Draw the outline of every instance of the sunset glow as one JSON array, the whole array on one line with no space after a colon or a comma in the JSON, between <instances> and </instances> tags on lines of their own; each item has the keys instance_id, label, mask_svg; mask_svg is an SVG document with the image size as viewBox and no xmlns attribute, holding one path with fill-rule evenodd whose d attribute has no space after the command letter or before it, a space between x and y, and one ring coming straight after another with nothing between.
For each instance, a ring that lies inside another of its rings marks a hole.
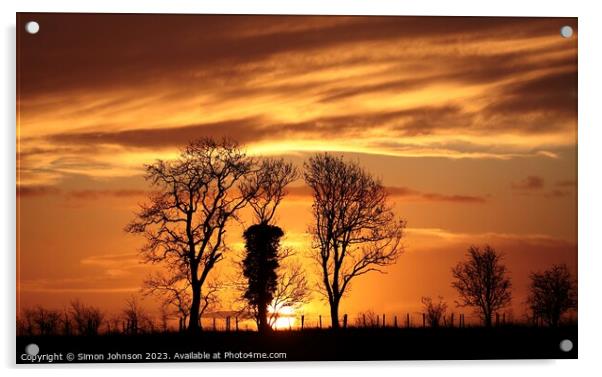
<instances>
[{"instance_id":1,"label":"sunset glow","mask_svg":"<svg viewBox=\"0 0 602 377\"><path fill-rule=\"evenodd\" d=\"M52 15L40 14L35 17L44 27L38 35L22 35L18 42L18 139L17 166L18 233L17 310L38 305L61 308L78 297L111 313L122 311L126 298L139 294L143 280L158 267L143 263L138 252L145 241L123 231L140 204L145 202L152 187L143 178L145 164L174 157L192 138L207 137L236 139L250 155L282 157L300 169L309 156L326 150L358 163L385 185L396 215L407 221L403 255L384 274L372 273L357 278L340 307L353 318L369 309L389 317L419 312L421 296L443 296L454 312L457 294L450 284L452 268L471 245L489 244L502 252L513 282L513 299L506 315L523 318L530 273L563 262L577 275L577 19L525 18L346 17L141 15ZM311 257L311 194L301 178L291 184L275 218L284 233L282 245L295 251L294 259L303 264L312 289L320 285L319 268ZM214 272L227 285L232 283L243 246L242 231L252 217L244 209L241 223L233 221L226 234L229 249ZM301 311L284 307L274 324L275 329L296 328ZM328 306L317 292L302 309L313 319L328 312ZM218 312L234 313L237 294L223 289ZM155 313L159 306L155 297L143 296L142 305ZM571 25L576 32L572 39L559 37L560 26Z\"/></svg>"}]
</instances>

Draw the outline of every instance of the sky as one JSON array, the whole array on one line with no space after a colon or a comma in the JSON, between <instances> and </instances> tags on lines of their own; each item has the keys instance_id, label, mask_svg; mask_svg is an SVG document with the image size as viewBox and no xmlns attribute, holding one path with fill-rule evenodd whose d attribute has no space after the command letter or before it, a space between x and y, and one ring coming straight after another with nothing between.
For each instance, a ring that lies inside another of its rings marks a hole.
<instances>
[{"instance_id":1,"label":"sky","mask_svg":"<svg viewBox=\"0 0 602 377\"><path fill-rule=\"evenodd\" d=\"M463 258L469 246L489 244L502 253L513 283L513 302L506 312L518 318L524 314L530 273L564 262L577 274L577 19L543 18L382 17L39 14L18 14L17 73L17 273L18 309L39 305L61 308L75 298L117 312L129 296L138 294L142 282L154 267L142 263L137 251L145 241L122 230L151 189L143 177L143 164L174 157L189 140L201 137L234 137L253 156L280 156L300 167L308 156L325 150L358 162L387 188L396 214L408 222L403 255L384 274L374 273L359 277L342 303L341 312L414 313L421 310L421 296L443 297L454 311L471 312L456 308L450 268ZM314 282L318 279L308 255L311 199L301 180L294 182L276 217L286 234L284 244L293 248ZM235 249L215 270L216 276L229 276L240 249L242 228L231 227L227 240ZM326 305L316 296L302 311L306 313L326 313ZM41 25L38 35L25 34L23 25L33 18ZM570 39L561 38L559 29L568 24L576 31ZM152 308L151 297L144 300Z\"/></svg>"}]
</instances>

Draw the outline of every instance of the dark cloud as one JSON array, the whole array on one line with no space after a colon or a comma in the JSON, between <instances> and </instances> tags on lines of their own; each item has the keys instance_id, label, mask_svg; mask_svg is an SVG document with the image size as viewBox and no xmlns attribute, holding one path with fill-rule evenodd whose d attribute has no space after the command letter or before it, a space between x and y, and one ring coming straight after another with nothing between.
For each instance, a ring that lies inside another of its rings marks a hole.
<instances>
[{"instance_id":1,"label":"dark cloud","mask_svg":"<svg viewBox=\"0 0 602 377\"><path fill-rule=\"evenodd\" d=\"M216 67L248 65L278 54L310 51L365 42L430 38L441 43L475 40L533 37L555 32L564 24L576 25L575 19L456 17L443 18L431 17L338 17L260 16L80 14L20 13L18 17L20 90L23 98L32 95L78 89L90 89L140 86L146 83L172 79L185 88L211 77ZM43 25L39 34L29 36L23 32L23 24L33 18ZM229 76L221 76L222 81L227 82Z\"/></svg>"},{"instance_id":2,"label":"dark cloud","mask_svg":"<svg viewBox=\"0 0 602 377\"><path fill-rule=\"evenodd\" d=\"M366 132L379 127L390 130L392 136L427 134L439 129L450 128L463 128L469 126L472 116L463 112L459 107L451 106L436 107L432 105L405 110L324 117L303 122L274 124L259 117L252 117L226 121L174 127L140 129L109 132L72 132L49 135L46 139L54 143L89 145L109 144L145 148L184 146L191 140L202 137L234 137L243 144L269 139L280 139L291 137L321 138L335 136L359 136Z\"/></svg>"},{"instance_id":3,"label":"dark cloud","mask_svg":"<svg viewBox=\"0 0 602 377\"><path fill-rule=\"evenodd\" d=\"M576 187L577 185L577 181L575 180L570 179L568 180L561 180L556 182L556 186L559 187Z\"/></svg>"},{"instance_id":4,"label":"dark cloud","mask_svg":"<svg viewBox=\"0 0 602 377\"><path fill-rule=\"evenodd\" d=\"M50 195L56 195L61 193L60 189L54 186L48 185L28 185L18 184L16 190L17 197L34 197Z\"/></svg>"},{"instance_id":5,"label":"dark cloud","mask_svg":"<svg viewBox=\"0 0 602 377\"><path fill-rule=\"evenodd\" d=\"M544 196L550 198L560 198L568 196L572 193L568 190L554 189L550 191L545 193Z\"/></svg>"},{"instance_id":6,"label":"dark cloud","mask_svg":"<svg viewBox=\"0 0 602 377\"><path fill-rule=\"evenodd\" d=\"M549 69L571 68L576 76L577 63L576 54L565 54L568 52L566 46L551 46L524 51L513 51L501 53L481 54L434 54L425 58L426 62L421 65L410 67L418 73L425 71L437 71L441 66L445 67L447 72L442 74L432 74L419 77L393 79L371 84L358 85L352 82L343 82L344 86L329 90L321 94L320 102L330 102L356 96L374 93L400 93L441 83L482 84L504 80L519 75ZM407 74L409 69L403 62L394 67L381 73L387 73L392 77ZM558 57L545 59L541 56L547 53L565 53Z\"/></svg>"},{"instance_id":7,"label":"dark cloud","mask_svg":"<svg viewBox=\"0 0 602 377\"><path fill-rule=\"evenodd\" d=\"M113 190L76 190L66 193L67 198L80 199L97 199L105 197L123 198L140 197L147 195L149 192L144 190L130 189L115 189Z\"/></svg>"},{"instance_id":8,"label":"dark cloud","mask_svg":"<svg viewBox=\"0 0 602 377\"><path fill-rule=\"evenodd\" d=\"M129 147L149 148L183 147L192 140L203 137L231 137L235 134L238 141L243 143L262 139L272 132L263 128L259 118L245 118L233 120L175 127L139 129L110 132L70 132L50 135L46 139L53 142L66 144L87 145L111 144Z\"/></svg>"},{"instance_id":9,"label":"dark cloud","mask_svg":"<svg viewBox=\"0 0 602 377\"><path fill-rule=\"evenodd\" d=\"M149 194L150 191L138 189L89 189L69 190L59 187L59 185L17 185L17 197L38 197L52 195L59 195L67 199L96 199L109 197L118 198L122 198L141 197Z\"/></svg>"},{"instance_id":10,"label":"dark cloud","mask_svg":"<svg viewBox=\"0 0 602 377\"><path fill-rule=\"evenodd\" d=\"M545 183L543 178L535 175L531 175L520 181L512 184L512 189L523 190L540 190L544 188Z\"/></svg>"},{"instance_id":11,"label":"dark cloud","mask_svg":"<svg viewBox=\"0 0 602 377\"><path fill-rule=\"evenodd\" d=\"M576 71L569 71L555 73L507 85L502 89L502 93L506 98L496 103L492 104L488 110L492 112L512 112L523 113L535 111L542 111L551 110L572 115L576 114L577 108L577 75Z\"/></svg>"},{"instance_id":12,"label":"dark cloud","mask_svg":"<svg viewBox=\"0 0 602 377\"><path fill-rule=\"evenodd\" d=\"M427 193L406 187L396 186L386 186L385 189L390 196L394 198L405 198L413 200L428 202L441 202L475 204L482 204L487 202L487 198L480 196L439 194L437 193ZM289 195L293 197L309 198L313 195L311 189L307 186L296 186L288 188Z\"/></svg>"}]
</instances>

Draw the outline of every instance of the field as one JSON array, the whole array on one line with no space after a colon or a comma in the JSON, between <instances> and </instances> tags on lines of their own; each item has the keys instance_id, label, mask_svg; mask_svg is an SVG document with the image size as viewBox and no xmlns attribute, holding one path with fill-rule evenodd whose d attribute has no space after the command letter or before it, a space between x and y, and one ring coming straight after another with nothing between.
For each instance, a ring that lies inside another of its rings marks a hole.
<instances>
[{"instance_id":1,"label":"field","mask_svg":"<svg viewBox=\"0 0 602 377\"><path fill-rule=\"evenodd\" d=\"M25 359L22 352L28 344L35 343L40 349L37 362L67 363L72 362L154 362L207 361L226 362L249 361L318 361L341 360L424 360L447 359L467 360L474 359L546 359L577 358L577 326L568 326L557 328L506 326L489 329L478 327L432 329L428 328L350 328L338 331L313 329L301 331L276 331L265 336L253 331L204 331L198 335L172 333L131 336L122 335L76 336L23 336L17 337L17 363L33 363ZM558 345L565 339L569 339L575 344L571 352L563 352ZM42 354L55 355L43 359ZM69 352L73 361L67 359Z\"/></svg>"}]
</instances>

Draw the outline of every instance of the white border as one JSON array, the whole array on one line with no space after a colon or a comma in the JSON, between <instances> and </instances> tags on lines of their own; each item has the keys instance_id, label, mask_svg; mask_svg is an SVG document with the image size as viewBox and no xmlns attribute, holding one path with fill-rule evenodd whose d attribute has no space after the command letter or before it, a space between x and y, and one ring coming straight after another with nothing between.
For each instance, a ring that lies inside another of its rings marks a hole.
<instances>
[{"instance_id":1,"label":"white border","mask_svg":"<svg viewBox=\"0 0 602 377\"><path fill-rule=\"evenodd\" d=\"M163 1L149 0L139 1L107 0L102 1L54 0L22 0L18 2L0 2L3 33L0 63L3 77L0 106L3 116L2 129L0 205L1 212L0 237L4 246L2 252L4 259L2 274L4 288L1 292L1 333L0 351L1 365L11 375L31 374L38 371L50 376L77 375L103 376L108 372L120 375L130 374L137 365L114 365L91 368L83 366L57 367L49 369L33 368L18 368L14 367L15 249L15 11L135 13L216 13L279 14L449 15L474 16L562 16L579 17L579 251L579 360L543 361L476 361L315 363L166 365L148 365L143 368L146 376L162 376L180 369L198 368L200 374L252 375L303 376L312 373L365 375L372 372L381 375L414 374L456 376L506 376L513 374L543 373L547 376L592 375L600 373L599 363L602 313L599 287L601 287L602 243L599 236L600 230L602 183L600 172L602 118L600 114L600 68L602 64L600 32L601 16L595 1L562 1L528 2L524 0L508 0L496 2L457 0L453 1L349 0L280 0Z\"/></svg>"}]
</instances>

